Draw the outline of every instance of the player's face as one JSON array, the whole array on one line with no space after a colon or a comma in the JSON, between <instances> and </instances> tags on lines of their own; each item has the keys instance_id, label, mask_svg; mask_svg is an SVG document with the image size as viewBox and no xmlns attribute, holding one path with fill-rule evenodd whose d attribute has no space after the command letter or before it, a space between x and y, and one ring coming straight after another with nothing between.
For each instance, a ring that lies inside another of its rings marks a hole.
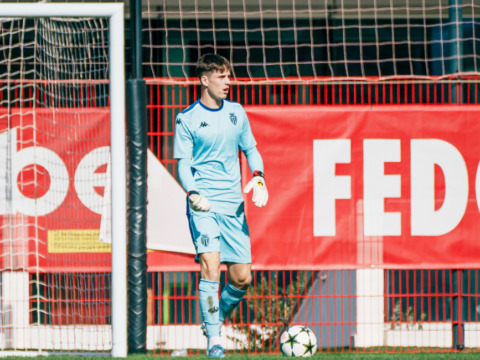
<instances>
[{"instance_id":1,"label":"player's face","mask_svg":"<svg viewBox=\"0 0 480 360\"><path fill-rule=\"evenodd\" d=\"M214 72L204 75L202 81L207 87L210 96L216 100L223 100L227 98L230 86L230 71L229 70L221 72Z\"/></svg>"}]
</instances>

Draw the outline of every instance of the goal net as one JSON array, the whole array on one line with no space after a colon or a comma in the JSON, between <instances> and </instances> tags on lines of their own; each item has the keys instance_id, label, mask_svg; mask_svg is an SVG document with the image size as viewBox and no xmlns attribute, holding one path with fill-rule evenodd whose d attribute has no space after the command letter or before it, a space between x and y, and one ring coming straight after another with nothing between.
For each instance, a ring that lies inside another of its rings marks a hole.
<instances>
[{"instance_id":1,"label":"goal net","mask_svg":"<svg viewBox=\"0 0 480 360\"><path fill-rule=\"evenodd\" d=\"M67 7L57 4L24 4L20 6L6 4L0 10L0 14L12 14L0 17L0 259L0 351L38 350L43 351L111 351L115 342L112 332L112 321L115 269L112 273L112 246L98 241L103 207L112 207L112 200L103 194L111 172L125 173L123 164L112 166L113 150L112 131L120 127L120 138L124 124L122 116L113 106L123 108L123 26L116 25L121 32L120 42L112 38L112 11L121 12L119 19L123 22L122 6L107 7L98 14L96 6ZM111 88L113 75L121 82L115 97ZM115 206L124 209L124 194ZM114 54L122 65L111 64ZM110 122L115 112L118 125ZM111 46L115 40L120 51ZM125 157L120 146L119 158Z\"/></svg>"},{"instance_id":2,"label":"goal net","mask_svg":"<svg viewBox=\"0 0 480 360\"><path fill-rule=\"evenodd\" d=\"M146 69L151 77L173 79L195 77L195 63L199 56L208 52L216 52L228 58L234 66L234 79L278 81L288 79L304 80L357 79L400 77L439 77L463 74L479 74L480 2L473 0L422 0L418 1L400 0L379 0L265 1L233 0L213 1L184 1L174 2L149 0L143 16L148 18Z\"/></svg>"},{"instance_id":3,"label":"goal net","mask_svg":"<svg viewBox=\"0 0 480 360\"><path fill-rule=\"evenodd\" d=\"M200 97L200 87L195 71L196 59L207 53L217 53L226 57L233 64L231 99L246 105L269 105L287 107L283 105L412 104L440 103L461 104L478 98L478 83L480 72L480 0L277 0L273 1L233 0L160 1L146 0L144 4L144 74L149 77L150 105L149 110L153 125L150 136L152 147L167 165L172 163L175 115ZM360 348L393 346L452 347L453 332L445 328L445 323L430 321L421 332L388 332L387 319L403 317L402 310L392 305L389 273L378 267L362 268L363 264L369 264L384 255L382 237L369 237L368 242L358 236L358 263L352 283L338 271L337 285L348 293L354 303L344 306L353 316L330 327L320 320L323 344L353 346ZM196 347L185 329L184 336L156 337L156 344L165 339L164 349ZM303 310L312 303L312 313L322 313L322 303L305 299ZM178 324L164 316L164 334ZM413 280L414 286L423 286L422 280ZM406 323L413 316L408 309ZM476 85L461 87L463 82ZM352 218L352 223L364 221ZM382 86L368 86L380 82ZM411 302L419 300L412 296Z\"/></svg>"}]
</instances>

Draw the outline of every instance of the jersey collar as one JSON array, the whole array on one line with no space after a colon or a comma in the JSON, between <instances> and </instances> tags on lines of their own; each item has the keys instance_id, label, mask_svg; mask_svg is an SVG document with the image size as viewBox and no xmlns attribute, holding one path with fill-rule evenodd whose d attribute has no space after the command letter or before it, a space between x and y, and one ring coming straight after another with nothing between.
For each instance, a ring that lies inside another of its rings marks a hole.
<instances>
[{"instance_id":1,"label":"jersey collar","mask_svg":"<svg viewBox=\"0 0 480 360\"><path fill-rule=\"evenodd\" d=\"M199 100L197 100L197 101L205 110L215 112L222 110L225 101L223 99L221 105L220 107L215 109L211 108L210 108L205 105Z\"/></svg>"}]
</instances>

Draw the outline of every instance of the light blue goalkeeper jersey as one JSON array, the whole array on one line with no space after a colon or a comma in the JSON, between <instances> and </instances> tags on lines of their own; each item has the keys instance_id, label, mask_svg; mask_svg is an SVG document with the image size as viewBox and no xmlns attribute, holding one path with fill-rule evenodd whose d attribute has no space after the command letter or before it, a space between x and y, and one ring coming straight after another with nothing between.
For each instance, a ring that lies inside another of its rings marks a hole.
<instances>
[{"instance_id":1,"label":"light blue goalkeeper jersey","mask_svg":"<svg viewBox=\"0 0 480 360\"><path fill-rule=\"evenodd\" d=\"M208 108L198 100L177 116L175 125L174 148L174 159L191 159L191 167L197 191L208 199L212 206L210 211L230 215L236 215L243 207L239 158L239 150L245 151L255 147L256 142L251 131L249 121L243 108L239 103L224 100L220 108L216 109Z\"/></svg>"}]
</instances>

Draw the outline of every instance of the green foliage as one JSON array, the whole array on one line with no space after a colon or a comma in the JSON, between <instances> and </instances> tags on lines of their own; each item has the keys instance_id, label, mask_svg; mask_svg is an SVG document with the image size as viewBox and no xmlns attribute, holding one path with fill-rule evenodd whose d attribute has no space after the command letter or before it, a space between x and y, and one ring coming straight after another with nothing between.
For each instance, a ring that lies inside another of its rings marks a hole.
<instances>
[{"instance_id":1,"label":"green foliage","mask_svg":"<svg viewBox=\"0 0 480 360\"><path fill-rule=\"evenodd\" d=\"M423 328L422 322L426 320L426 313L422 313L420 317L420 322L416 321L412 306L408 307L406 312L404 314L402 311L401 305L399 300L397 300L394 305L392 322L390 326L391 330L402 328L402 325L408 329L413 330L422 330Z\"/></svg>"}]
</instances>

